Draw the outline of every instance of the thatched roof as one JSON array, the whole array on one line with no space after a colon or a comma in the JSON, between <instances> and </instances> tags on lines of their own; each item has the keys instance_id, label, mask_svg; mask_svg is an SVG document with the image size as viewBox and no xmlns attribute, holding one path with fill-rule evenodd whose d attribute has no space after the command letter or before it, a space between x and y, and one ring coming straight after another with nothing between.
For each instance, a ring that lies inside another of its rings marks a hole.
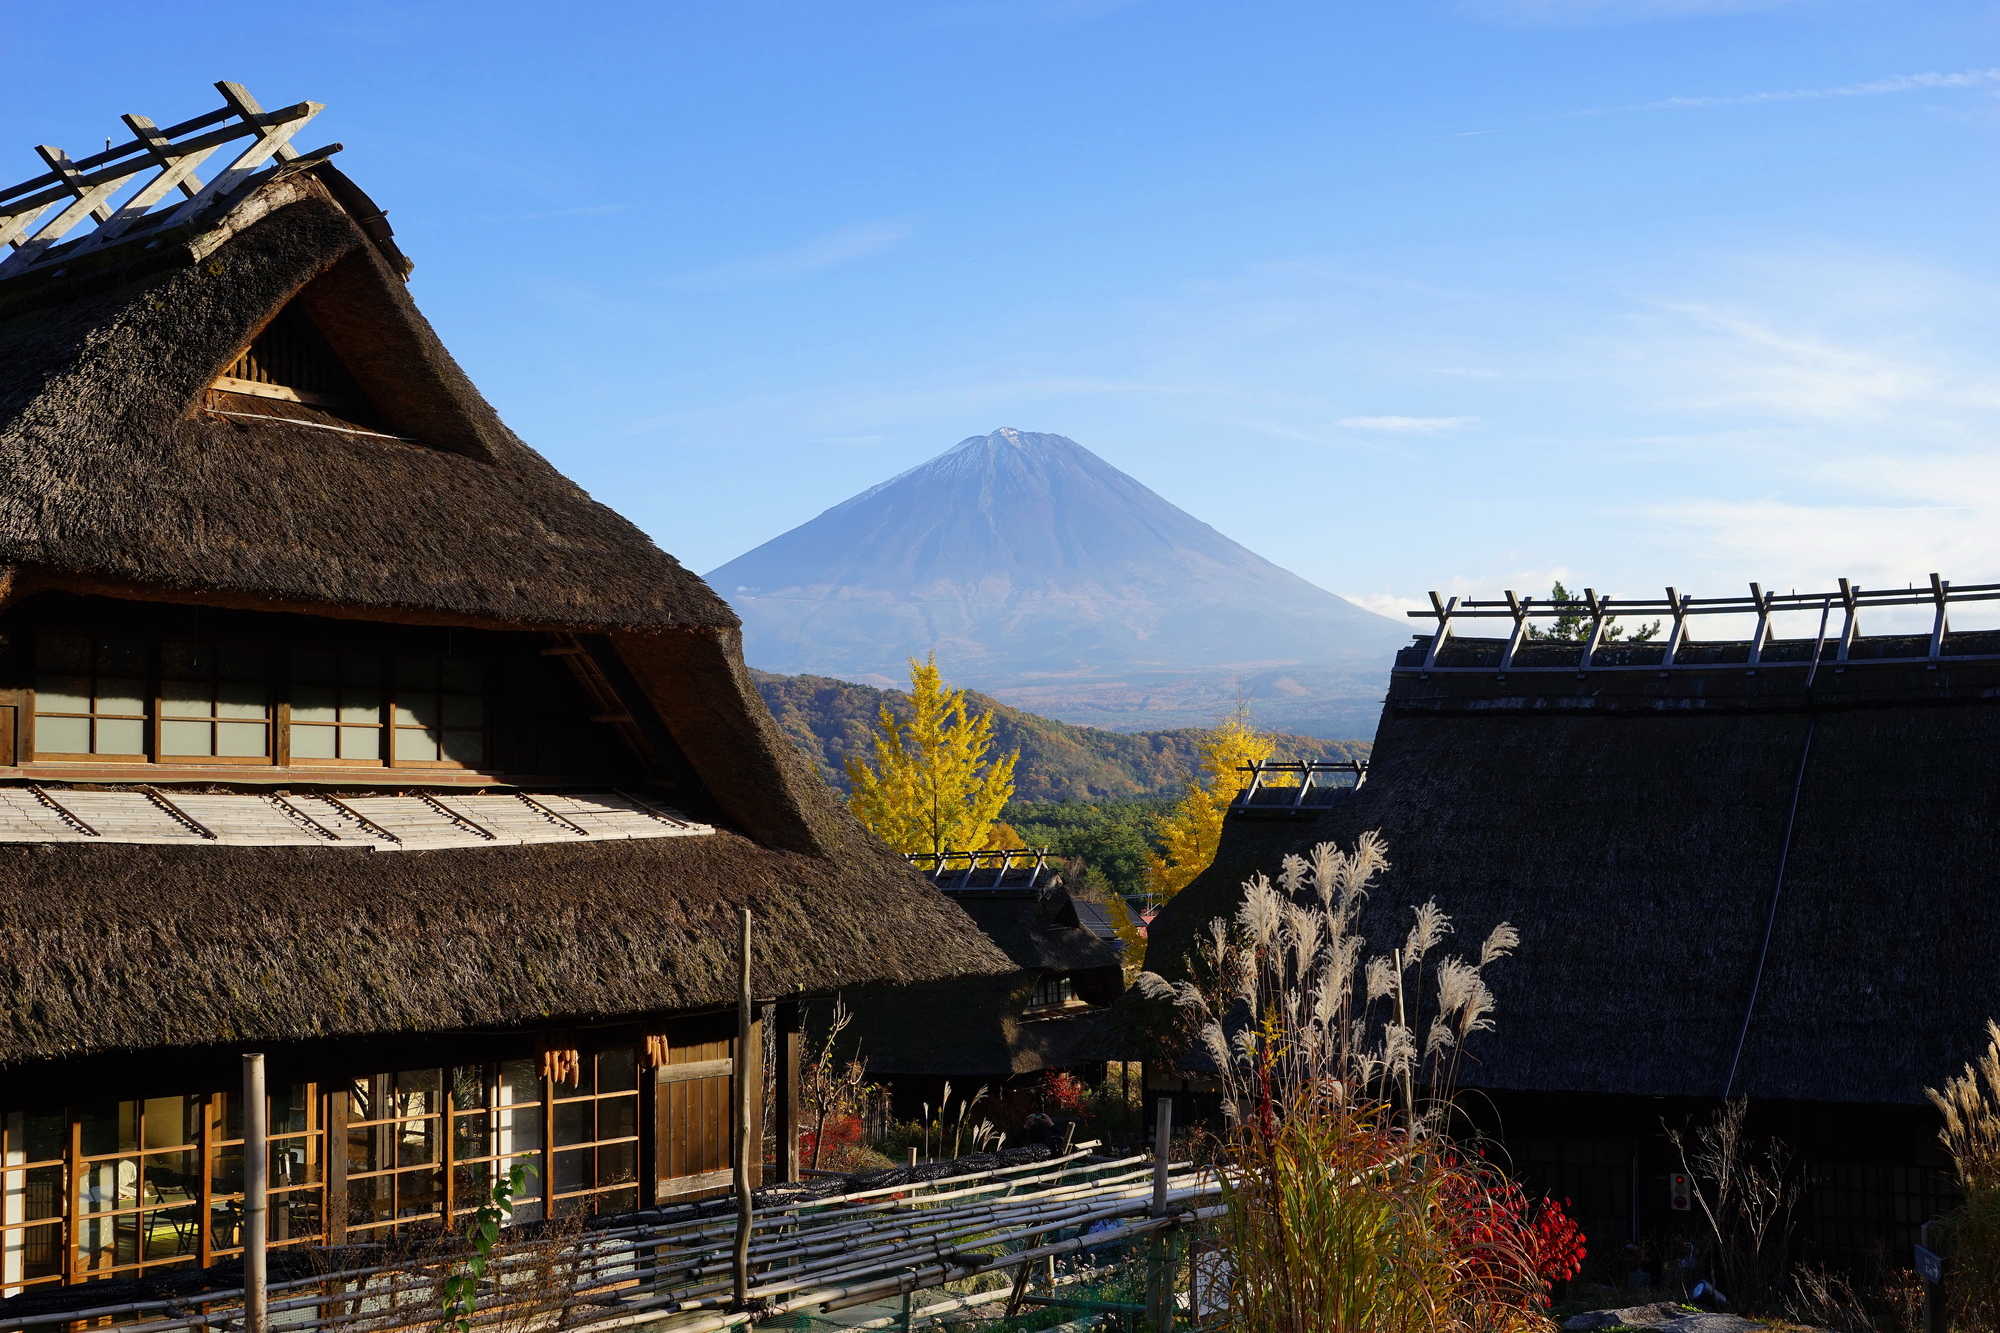
<instances>
[{"instance_id":1,"label":"thatched roof","mask_svg":"<svg viewBox=\"0 0 2000 1333\"><path fill-rule=\"evenodd\" d=\"M15 585L144 588L227 603L370 611L466 622L639 629L735 626L737 620L718 596L629 522L584 493L508 430L458 367L409 297L399 267L356 219L375 211L343 176L323 165L262 184L196 235L113 247L100 265L0 282L0 565L16 566ZM209 411L208 389L264 326L295 300L306 310L379 414L383 431L418 444L268 419L316 417L265 398L248 400L254 417L225 417Z\"/></svg>"},{"instance_id":2,"label":"thatched roof","mask_svg":"<svg viewBox=\"0 0 2000 1333\"><path fill-rule=\"evenodd\" d=\"M378 209L324 165L276 172L200 228L117 244L78 264L0 281L0 605L49 588L121 598L393 622L573 631L651 746L655 782L716 831L660 839L370 853L333 847L10 843L0 861L0 1065L98 1052L596 1020L720 1004L735 996L736 908L757 912L756 988L763 995L1014 971L955 905L859 825L778 731L744 669L735 618L707 586L513 436L468 382L411 302ZM303 405L250 395L258 419L219 416L213 383L287 306L305 310L365 395L377 435Z\"/></svg>"},{"instance_id":3,"label":"thatched roof","mask_svg":"<svg viewBox=\"0 0 2000 1333\"><path fill-rule=\"evenodd\" d=\"M1382 948L1402 938L1412 906L1435 896L1469 948L1501 919L1521 929L1521 952L1492 968L1499 1031L1474 1039L1468 1082L1500 1089L1719 1096L1728 1084L1769 921L1770 946L1733 1090L1758 1097L1911 1104L1959 1068L2000 998L2000 808L1993 756L2000 745L2000 662L1952 660L2000 652L2000 634L1955 634L1937 664L1870 664L1868 658L1923 656L1924 640L1861 640L1843 670L1824 663L1807 690L1805 659L1812 642L1772 645L1760 671L1744 670L1742 645L1702 645L1715 669L1509 676L1424 674L1422 648L1402 654L1384 707L1368 781L1311 826L1230 819L1216 863L1152 922L1148 966L1177 975L1198 929L1236 906L1241 880L1295 850L1380 829L1391 860L1363 922ZM1456 642L1439 665L1498 661L1497 640ZM1797 813L1775 918L1770 908L1796 789ZM1799 781L1809 725L1814 738Z\"/></svg>"},{"instance_id":4,"label":"thatched roof","mask_svg":"<svg viewBox=\"0 0 2000 1333\"><path fill-rule=\"evenodd\" d=\"M1104 1007L1029 1016L1038 981L1046 973L1070 974L1080 997L1099 1007L1113 1004L1123 988L1120 941L1103 939L1083 923L1069 894L1059 887L1036 890L1008 889L960 890L948 895L1016 965L1011 973L910 986L858 988L844 995L855 1016L854 1034L872 1072L996 1077L1107 1059L1109 1013Z\"/></svg>"},{"instance_id":5,"label":"thatched roof","mask_svg":"<svg viewBox=\"0 0 2000 1333\"><path fill-rule=\"evenodd\" d=\"M736 908L750 906L756 917L753 981L760 996L993 970L993 959L943 896L911 886L893 853L861 851L858 864L771 851L733 833L639 841L372 854L328 848L12 845L0 862L0 1064L92 1051L564 1022L724 1003L734 999Z\"/></svg>"}]
</instances>

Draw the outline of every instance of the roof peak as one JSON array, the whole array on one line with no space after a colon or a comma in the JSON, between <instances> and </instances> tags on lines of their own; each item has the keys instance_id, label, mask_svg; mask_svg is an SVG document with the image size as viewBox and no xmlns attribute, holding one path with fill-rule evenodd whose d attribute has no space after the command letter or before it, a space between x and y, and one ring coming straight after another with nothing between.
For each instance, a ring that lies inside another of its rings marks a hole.
<instances>
[{"instance_id":1,"label":"roof peak","mask_svg":"<svg viewBox=\"0 0 2000 1333\"><path fill-rule=\"evenodd\" d=\"M259 185L322 165L343 146L335 142L301 154L291 141L325 107L310 100L267 112L244 85L226 80L215 83L224 106L161 129L148 117L129 112L121 117L132 139L74 160L61 148L44 144L35 149L49 170L0 190L0 237L14 249L0 261L0 282L42 270L60 278L74 261L145 238L147 249L157 248L165 234L203 229ZM220 154L227 165L205 181L197 171ZM407 271L407 261L393 253L388 257ZM379 220L380 210L369 207L371 223Z\"/></svg>"}]
</instances>

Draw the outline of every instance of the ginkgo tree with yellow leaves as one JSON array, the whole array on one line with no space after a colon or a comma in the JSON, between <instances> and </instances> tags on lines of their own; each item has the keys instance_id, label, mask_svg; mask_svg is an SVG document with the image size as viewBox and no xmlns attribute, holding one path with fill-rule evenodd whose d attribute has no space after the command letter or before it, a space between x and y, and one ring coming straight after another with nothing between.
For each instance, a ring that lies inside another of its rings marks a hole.
<instances>
[{"instance_id":1,"label":"ginkgo tree with yellow leaves","mask_svg":"<svg viewBox=\"0 0 2000 1333\"><path fill-rule=\"evenodd\" d=\"M991 714L969 712L964 691L946 688L932 654L924 664L911 657L910 717L901 720L886 703L880 710L871 763L856 755L845 763L851 787L850 809L876 834L897 851L930 853L986 849L1000 812L1012 795L1018 751L989 760L994 722Z\"/></svg>"},{"instance_id":2,"label":"ginkgo tree with yellow leaves","mask_svg":"<svg viewBox=\"0 0 2000 1333\"><path fill-rule=\"evenodd\" d=\"M1155 838L1158 850L1148 858L1144 881L1145 893L1155 904L1165 902L1194 880L1215 858L1226 810L1244 784L1241 767L1268 761L1275 750L1275 739L1251 726L1248 700L1239 700L1235 707L1204 734L1197 749L1196 766L1179 801L1161 818ZM1266 777L1265 786L1293 785L1295 776Z\"/></svg>"}]
</instances>

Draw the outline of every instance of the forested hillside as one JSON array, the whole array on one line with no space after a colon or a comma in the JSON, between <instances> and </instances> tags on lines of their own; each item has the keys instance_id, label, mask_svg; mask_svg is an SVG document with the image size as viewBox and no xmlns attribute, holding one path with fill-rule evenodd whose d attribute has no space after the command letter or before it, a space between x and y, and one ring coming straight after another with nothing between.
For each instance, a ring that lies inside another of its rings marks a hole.
<instances>
[{"instance_id":1,"label":"forested hillside","mask_svg":"<svg viewBox=\"0 0 2000 1333\"><path fill-rule=\"evenodd\" d=\"M1182 729L1124 734L1067 724L1010 707L982 694L967 692L970 706L994 714L995 754L1019 750L1015 797L1019 802L1110 801L1178 794L1192 764L1199 730ZM753 670L752 674L777 721L835 787L846 789L844 761L849 755L866 755L884 701L901 716L907 707L906 694L818 676L786 676ZM1367 757L1368 743L1279 735L1275 758L1344 760Z\"/></svg>"}]
</instances>

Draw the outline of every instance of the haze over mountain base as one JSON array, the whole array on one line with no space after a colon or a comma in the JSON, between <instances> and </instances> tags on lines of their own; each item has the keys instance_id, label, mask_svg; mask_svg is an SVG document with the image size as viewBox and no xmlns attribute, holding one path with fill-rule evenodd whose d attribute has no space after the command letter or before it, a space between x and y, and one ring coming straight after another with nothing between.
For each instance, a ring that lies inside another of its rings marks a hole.
<instances>
[{"instance_id":1,"label":"haze over mountain base","mask_svg":"<svg viewBox=\"0 0 2000 1333\"><path fill-rule=\"evenodd\" d=\"M1381 669L1301 666L1251 671L1134 672L1120 678L1044 679L965 683L1015 707L1070 723L1129 733L1169 728L1208 726L1233 707L1240 694L1249 701L1252 719L1263 729L1331 740L1373 740L1387 683L1387 663Z\"/></svg>"},{"instance_id":2,"label":"haze over mountain base","mask_svg":"<svg viewBox=\"0 0 2000 1333\"><path fill-rule=\"evenodd\" d=\"M709 582L743 617L747 660L762 669L892 687L907 679L907 658L934 652L948 679L1047 716L1126 732L1207 724L1244 694L1260 724L1335 739L1372 737L1390 661L1411 632L1266 561L1065 437L1004 429L970 439L708 573Z\"/></svg>"}]
</instances>

